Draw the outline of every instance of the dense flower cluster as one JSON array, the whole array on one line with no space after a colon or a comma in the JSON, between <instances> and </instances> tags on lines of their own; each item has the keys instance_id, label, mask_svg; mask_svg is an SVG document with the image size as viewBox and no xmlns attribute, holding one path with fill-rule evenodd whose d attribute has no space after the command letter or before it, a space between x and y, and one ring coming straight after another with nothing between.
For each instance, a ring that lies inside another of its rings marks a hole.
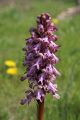
<instances>
[{"instance_id":1,"label":"dense flower cluster","mask_svg":"<svg viewBox=\"0 0 80 120\"><path fill-rule=\"evenodd\" d=\"M26 71L23 77L21 77L21 79L22 81L26 79L28 79L29 85L29 90L26 91L26 96L25 98L21 100L21 104L29 103L32 99L33 98L37 100L38 101L42 102L46 94L47 93L51 93L55 98L59 98L59 95L57 93L57 85L55 83L56 76L60 74L55 67L55 64L60 60L55 56L55 52L58 50L59 46L54 43L57 39L57 36L53 33L57 30L55 26L51 20L51 18L49 14L48 13L44 13L37 17L37 27L35 28L31 28L30 31L31 37L27 39L26 40L26 45L23 49L25 52L25 58L24 63L23 63L26 68Z\"/></svg>"}]
</instances>

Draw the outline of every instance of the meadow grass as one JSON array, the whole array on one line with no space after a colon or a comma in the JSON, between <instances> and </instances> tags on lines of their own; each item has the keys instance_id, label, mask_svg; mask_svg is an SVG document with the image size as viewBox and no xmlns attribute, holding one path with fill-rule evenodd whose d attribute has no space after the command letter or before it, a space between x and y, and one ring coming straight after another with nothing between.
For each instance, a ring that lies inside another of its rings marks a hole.
<instances>
[{"instance_id":1,"label":"meadow grass","mask_svg":"<svg viewBox=\"0 0 80 120\"><path fill-rule=\"evenodd\" d=\"M24 39L29 36L29 28L35 25L36 16L41 13L44 12L49 12L54 19L60 12L69 7L74 6L74 3L71 2L51 0L40 0L28 1L28 0L24 2L17 2L14 4L2 5L0 8L0 120L35 120L36 118L36 102L32 101L29 106L25 105L26 106L21 106L20 103L20 99L24 97L25 95L24 90L28 87L27 82L27 81L22 82L19 80L21 76L24 72L25 70L22 65L23 57L24 59L24 54L22 51L23 46L25 45L25 41ZM61 46L60 50L57 54L58 57L59 55L60 61L58 65L57 64L57 69L61 72L61 76L57 78L58 88L59 86L59 92L61 96L61 99L57 101L53 99L50 95L47 96L45 102L45 120L80 120L80 90L80 80L79 82L80 76L80 70L79 66L80 62L80 16L78 15L64 20L65 21L60 21L58 25L58 30L57 34L59 35L59 40L57 43ZM7 69L4 64L4 61L10 59L16 61L18 70L18 74L15 76L11 76L7 75L5 71Z\"/></svg>"}]
</instances>

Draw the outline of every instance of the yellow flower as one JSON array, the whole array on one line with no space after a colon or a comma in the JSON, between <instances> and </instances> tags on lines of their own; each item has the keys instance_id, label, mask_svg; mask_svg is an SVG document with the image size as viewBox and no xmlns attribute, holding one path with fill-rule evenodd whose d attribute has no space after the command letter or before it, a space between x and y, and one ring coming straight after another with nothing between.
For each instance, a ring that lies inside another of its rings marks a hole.
<instances>
[{"instance_id":1,"label":"yellow flower","mask_svg":"<svg viewBox=\"0 0 80 120\"><path fill-rule=\"evenodd\" d=\"M6 60L4 64L9 67L15 67L16 65L16 63L14 61L10 60Z\"/></svg>"},{"instance_id":2,"label":"yellow flower","mask_svg":"<svg viewBox=\"0 0 80 120\"><path fill-rule=\"evenodd\" d=\"M55 24L58 24L59 22L60 21L56 18L55 18L51 21Z\"/></svg>"},{"instance_id":3,"label":"yellow flower","mask_svg":"<svg viewBox=\"0 0 80 120\"><path fill-rule=\"evenodd\" d=\"M8 68L6 71L7 74L12 75L16 75L17 73L17 68L15 67L13 68Z\"/></svg>"}]
</instances>

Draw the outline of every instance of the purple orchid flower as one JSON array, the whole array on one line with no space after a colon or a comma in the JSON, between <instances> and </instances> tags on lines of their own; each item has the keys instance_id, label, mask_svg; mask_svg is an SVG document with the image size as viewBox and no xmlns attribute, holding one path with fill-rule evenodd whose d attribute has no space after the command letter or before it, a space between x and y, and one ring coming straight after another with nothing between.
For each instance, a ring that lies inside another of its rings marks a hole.
<instances>
[{"instance_id":1,"label":"purple orchid flower","mask_svg":"<svg viewBox=\"0 0 80 120\"><path fill-rule=\"evenodd\" d=\"M25 98L21 100L21 104L26 104L30 103L33 98L35 100L41 102L44 100L45 96L47 93L51 93L53 97L59 99L58 91L57 88L57 84L56 86L55 82L57 75L61 75L60 74L55 67L55 65L59 60L59 58L57 56L56 58L55 51L56 53L59 48L59 45L55 44L55 41L59 38L54 33L57 29L53 23L52 23L50 15L47 13L42 13L41 15L37 17L37 27L35 28L31 28L30 31L31 37L27 39L26 40L26 45L23 49L25 52L25 56L24 63L23 63L26 68L26 72L25 73L21 78L22 81L27 79L29 84L29 90L26 91L26 96Z\"/></svg>"}]
</instances>

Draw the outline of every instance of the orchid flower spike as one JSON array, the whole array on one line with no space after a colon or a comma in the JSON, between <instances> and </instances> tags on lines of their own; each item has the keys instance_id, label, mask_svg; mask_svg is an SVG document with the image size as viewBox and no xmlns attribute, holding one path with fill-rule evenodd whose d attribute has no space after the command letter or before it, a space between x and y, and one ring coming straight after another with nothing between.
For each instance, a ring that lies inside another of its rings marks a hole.
<instances>
[{"instance_id":1,"label":"orchid flower spike","mask_svg":"<svg viewBox=\"0 0 80 120\"><path fill-rule=\"evenodd\" d=\"M44 100L45 96L47 93L51 93L53 97L59 99L58 91L57 89L57 85L55 84L55 80L58 74L59 76L60 74L55 67L55 64L59 61L58 57L55 56L55 54L58 50L59 49L59 45L55 44L55 42L58 38L56 34L55 36L55 32L57 29L55 25L51 19L50 15L47 13L42 13L41 15L37 17L37 24L36 28L31 28L30 31L31 37L27 39L26 40L26 44L24 48L23 49L25 52L25 57L23 65L25 66L26 70L25 74L21 77L21 81L28 80L29 85L29 89L24 93L26 93L26 97L25 98L21 100L21 104L30 103L31 100L33 99L37 101L42 102Z\"/></svg>"}]
</instances>

